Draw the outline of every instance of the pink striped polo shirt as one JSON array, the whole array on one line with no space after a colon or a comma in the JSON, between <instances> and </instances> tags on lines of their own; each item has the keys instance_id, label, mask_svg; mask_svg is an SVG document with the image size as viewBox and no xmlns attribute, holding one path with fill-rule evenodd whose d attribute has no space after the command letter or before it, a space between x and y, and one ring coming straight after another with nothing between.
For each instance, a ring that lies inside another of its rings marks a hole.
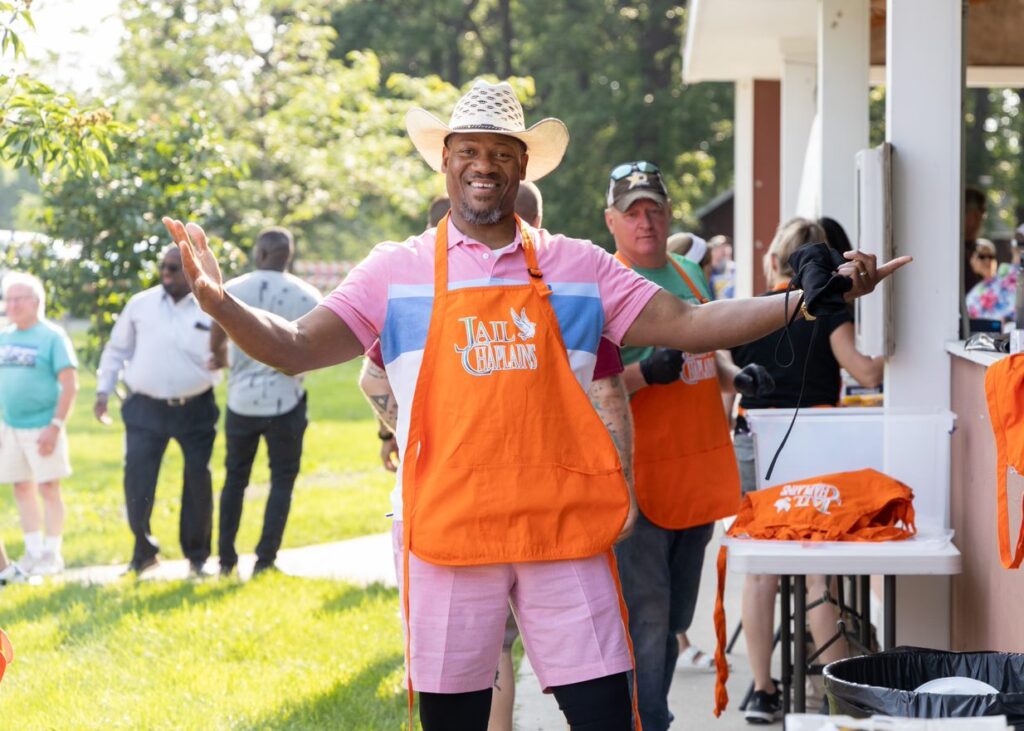
<instances>
[{"instance_id":1,"label":"pink striped polo shirt","mask_svg":"<svg viewBox=\"0 0 1024 731\"><path fill-rule=\"evenodd\" d=\"M321 303L345 322L367 350L379 337L384 365L398 404L397 440L400 454L404 456L411 408L433 305L435 228L401 242L381 242ZM659 287L619 263L604 250L590 242L529 228L544 278L552 291L550 302L556 315L574 374L584 391L590 386L601 336L617 344ZM465 236L449 220L448 237L449 291L465 287L530 285L519 231L511 245L495 251ZM391 499L396 519L401 518L401 469Z\"/></svg>"}]
</instances>

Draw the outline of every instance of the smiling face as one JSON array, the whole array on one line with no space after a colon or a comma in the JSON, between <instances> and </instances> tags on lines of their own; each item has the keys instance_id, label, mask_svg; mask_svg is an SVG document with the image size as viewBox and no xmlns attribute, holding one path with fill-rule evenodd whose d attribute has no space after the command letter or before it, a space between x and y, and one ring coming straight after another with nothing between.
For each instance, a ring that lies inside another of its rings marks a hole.
<instances>
[{"instance_id":1,"label":"smiling face","mask_svg":"<svg viewBox=\"0 0 1024 731\"><path fill-rule=\"evenodd\" d=\"M492 225L512 215L520 181L524 178L528 156L518 140L504 135L489 133L457 133L449 136L442 153L442 170L446 175L446 183L453 216L459 222L476 226Z\"/></svg>"},{"instance_id":2,"label":"smiling face","mask_svg":"<svg viewBox=\"0 0 1024 731\"><path fill-rule=\"evenodd\" d=\"M642 198L632 203L626 211L620 211L613 206L605 210L606 224L615 241L616 247L631 263L644 268L658 268L665 265L667 258L666 247L669 224L669 212L666 206L648 198Z\"/></svg>"}]
</instances>

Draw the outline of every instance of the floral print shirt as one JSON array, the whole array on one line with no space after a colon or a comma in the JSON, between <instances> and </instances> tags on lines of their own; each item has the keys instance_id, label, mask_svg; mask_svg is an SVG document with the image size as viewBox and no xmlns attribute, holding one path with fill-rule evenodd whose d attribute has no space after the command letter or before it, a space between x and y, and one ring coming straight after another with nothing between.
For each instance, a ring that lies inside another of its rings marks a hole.
<instances>
[{"instance_id":1,"label":"floral print shirt","mask_svg":"<svg viewBox=\"0 0 1024 731\"><path fill-rule=\"evenodd\" d=\"M1017 278L1021 267L1004 264L999 269L994 277L983 280L974 286L966 295L966 305L968 313L971 318L991 319L1004 321L1014 319L1015 298Z\"/></svg>"}]
</instances>

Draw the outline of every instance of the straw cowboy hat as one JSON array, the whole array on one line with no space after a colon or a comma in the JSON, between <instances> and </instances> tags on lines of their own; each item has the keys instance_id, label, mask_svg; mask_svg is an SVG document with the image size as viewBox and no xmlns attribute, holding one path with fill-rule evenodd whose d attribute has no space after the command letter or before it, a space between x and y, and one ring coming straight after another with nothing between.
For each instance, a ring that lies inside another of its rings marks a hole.
<instances>
[{"instance_id":1,"label":"straw cowboy hat","mask_svg":"<svg viewBox=\"0 0 1024 731\"><path fill-rule=\"evenodd\" d=\"M442 160L442 148L446 137L453 133L496 133L516 138L525 144L529 157L525 181L536 181L556 168L564 155L569 139L567 128L559 119L547 118L526 129L522 107L508 81L493 84L478 79L469 91L457 102L448 125L422 108L413 108L406 114L406 126L412 142L431 168L440 173Z\"/></svg>"}]
</instances>

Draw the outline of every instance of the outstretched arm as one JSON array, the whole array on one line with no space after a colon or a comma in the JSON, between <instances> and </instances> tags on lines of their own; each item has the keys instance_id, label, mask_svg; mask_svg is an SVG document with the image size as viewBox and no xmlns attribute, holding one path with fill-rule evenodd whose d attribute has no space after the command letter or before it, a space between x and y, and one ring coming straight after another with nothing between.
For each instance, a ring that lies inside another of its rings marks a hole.
<instances>
[{"instance_id":1,"label":"outstretched arm","mask_svg":"<svg viewBox=\"0 0 1024 731\"><path fill-rule=\"evenodd\" d=\"M803 292L796 290L789 294L787 309L784 297L765 297L716 301L698 306L688 304L665 291L658 292L646 305L623 338L623 345L651 345L678 349L687 352L707 352L729 348L758 339L782 327L796 311ZM850 260L839 268L837 272L852 279L852 287L844 296L848 302L873 290L877 283L911 261L911 257L900 257L879 266L874 256L855 251L844 254Z\"/></svg>"},{"instance_id":2,"label":"outstretched arm","mask_svg":"<svg viewBox=\"0 0 1024 731\"><path fill-rule=\"evenodd\" d=\"M326 309L317 307L296 321L290 322L272 313L247 306L225 291L219 266L207 243L205 234L200 226L191 222L186 226L179 221L165 217L163 221L181 252L184 271L193 293L203 310L216 320L235 344L254 359L291 375L351 360L363 352L362 344L349 327L338 317Z\"/></svg>"},{"instance_id":3,"label":"outstretched arm","mask_svg":"<svg viewBox=\"0 0 1024 731\"><path fill-rule=\"evenodd\" d=\"M782 297L769 297L715 301L699 306L689 304L662 289L649 301L624 336L622 345L659 346L694 353L710 352L731 347L755 340L782 327L796 310L801 294L798 290L789 295L788 310L784 309Z\"/></svg>"}]
</instances>

